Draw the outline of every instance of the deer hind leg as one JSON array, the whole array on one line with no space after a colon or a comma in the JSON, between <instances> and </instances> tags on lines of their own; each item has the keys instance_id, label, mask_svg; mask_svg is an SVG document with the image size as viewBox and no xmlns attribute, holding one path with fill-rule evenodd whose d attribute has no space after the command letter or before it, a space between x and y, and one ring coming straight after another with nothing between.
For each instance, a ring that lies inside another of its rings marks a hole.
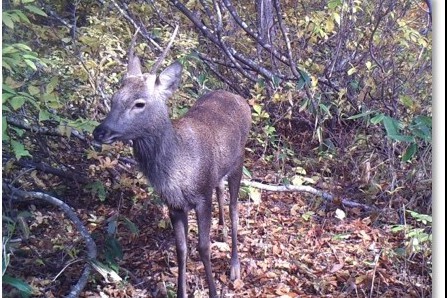
<instances>
[{"instance_id":1,"label":"deer hind leg","mask_svg":"<svg viewBox=\"0 0 447 298\"><path fill-rule=\"evenodd\" d=\"M216 196L218 201L219 211L219 229L221 232L221 239L219 239L223 242L227 242L228 236L228 230L225 223L224 208L224 180L222 180L216 188Z\"/></svg>"},{"instance_id":2,"label":"deer hind leg","mask_svg":"<svg viewBox=\"0 0 447 298\"><path fill-rule=\"evenodd\" d=\"M240 263L238 255L237 246L237 234L239 217L238 212L238 197L240 185L242 174L242 169L243 165L242 162L240 164L231 175L228 176L228 182L230 197L230 207L231 229L231 237L232 241L231 248L231 263L230 276L231 280L235 280L240 278Z\"/></svg>"},{"instance_id":3,"label":"deer hind leg","mask_svg":"<svg viewBox=\"0 0 447 298\"><path fill-rule=\"evenodd\" d=\"M210 253L210 230L211 226L212 206L212 194L211 194L205 198L195 207L198 225L199 240L198 249L201 260L204 264L205 272L209 289L209 297L217 297L217 292L213 277L211 264Z\"/></svg>"}]
</instances>

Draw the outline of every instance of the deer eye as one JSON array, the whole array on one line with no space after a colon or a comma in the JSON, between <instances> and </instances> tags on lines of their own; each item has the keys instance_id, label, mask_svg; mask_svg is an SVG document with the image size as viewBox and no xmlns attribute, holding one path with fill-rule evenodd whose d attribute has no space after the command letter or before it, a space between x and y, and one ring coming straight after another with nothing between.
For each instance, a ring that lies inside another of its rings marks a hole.
<instances>
[{"instance_id":1,"label":"deer eye","mask_svg":"<svg viewBox=\"0 0 447 298\"><path fill-rule=\"evenodd\" d=\"M133 108L137 109L141 109L145 107L145 102L143 101L137 101L134 103L134 107Z\"/></svg>"}]
</instances>

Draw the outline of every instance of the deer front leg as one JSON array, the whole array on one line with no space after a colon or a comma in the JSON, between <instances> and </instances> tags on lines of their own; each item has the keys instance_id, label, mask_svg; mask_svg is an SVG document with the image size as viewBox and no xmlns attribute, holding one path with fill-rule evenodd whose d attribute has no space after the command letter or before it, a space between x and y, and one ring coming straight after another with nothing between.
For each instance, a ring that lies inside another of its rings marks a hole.
<instances>
[{"instance_id":1,"label":"deer front leg","mask_svg":"<svg viewBox=\"0 0 447 298\"><path fill-rule=\"evenodd\" d=\"M183 210L170 210L170 214L171 222L173 226L175 235L178 270L177 296L179 298L187 298L186 283L186 273L187 251L187 233L188 225L187 216L188 212Z\"/></svg>"}]
</instances>

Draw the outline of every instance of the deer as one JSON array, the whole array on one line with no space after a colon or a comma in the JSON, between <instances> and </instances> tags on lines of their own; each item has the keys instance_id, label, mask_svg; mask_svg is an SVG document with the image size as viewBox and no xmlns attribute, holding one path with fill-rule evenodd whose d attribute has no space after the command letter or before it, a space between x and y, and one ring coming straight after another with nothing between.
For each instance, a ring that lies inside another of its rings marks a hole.
<instances>
[{"instance_id":1,"label":"deer","mask_svg":"<svg viewBox=\"0 0 447 298\"><path fill-rule=\"evenodd\" d=\"M195 210L198 229L198 253L203 264L210 297L218 297L212 270L210 254L210 233L212 218L212 195L215 190L219 208L219 225L225 228L224 215L224 182L227 181L229 193L229 209L231 225L231 245L230 280L240 279L240 262L237 249L238 217L238 198L243 170L244 152L251 125L251 110L247 102L243 97L224 90L211 91L198 99L182 118L171 120L166 103L180 85L183 65L176 60L157 75L157 71L174 39L178 28L176 27L166 48L148 73L142 73L140 60L134 52L134 45L138 31L133 35L128 56L127 71L122 80L121 87L112 95L111 108L103 121L93 131L94 138L98 143L110 144L118 140L132 143L133 153L142 171L155 191L168 207L170 220L174 231L178 270L177 285L177 298L187 298L186 274L188 219L189 211Z\"/></svg>"}]
</instances>

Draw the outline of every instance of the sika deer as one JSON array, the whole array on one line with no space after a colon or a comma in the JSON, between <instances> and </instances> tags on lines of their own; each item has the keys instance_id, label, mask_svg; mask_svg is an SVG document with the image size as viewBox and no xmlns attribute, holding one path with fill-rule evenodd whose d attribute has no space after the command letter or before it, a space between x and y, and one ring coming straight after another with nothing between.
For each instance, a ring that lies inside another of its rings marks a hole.
<instances>
[{"instance_id":1,"label":"sika deer","mask_svg":"<svg viewBox=\"0 0 447 298\"><path fill-rule=\"evenodd\" d=\"M133 54L135 35L129 53L128 70L121 87L113 96L111 110L104 120L93 132L94 138L101 143L111 143L117 140L132 140L133 144L134 154L142 170L155 190L162 197L169 208L170 216L175 235L178 266L179 267L177 297L187 297L186 277L188 213L193 208L196 213L199 231L198 250L205 269L210 297L217 297L217 292L212 272L210 258L210 231L212 211L212 193L215 188L219 204L219 224L224 225L222 206L223 181L227 178L229 187L232 247L230 276L232 280L240 278L240 264L237 251L237 236L238 214L237 204L244 157L244 150L251 123L251 111L246 101L241 97L226 91L211 92L201 97L181 119L170 121L166 101L180 85L182 65L175 61L157 76L155 70L149 73L142 73L139 58ZM156 64L165 57L167 49Z\"/></svg>"}]
</instances>

